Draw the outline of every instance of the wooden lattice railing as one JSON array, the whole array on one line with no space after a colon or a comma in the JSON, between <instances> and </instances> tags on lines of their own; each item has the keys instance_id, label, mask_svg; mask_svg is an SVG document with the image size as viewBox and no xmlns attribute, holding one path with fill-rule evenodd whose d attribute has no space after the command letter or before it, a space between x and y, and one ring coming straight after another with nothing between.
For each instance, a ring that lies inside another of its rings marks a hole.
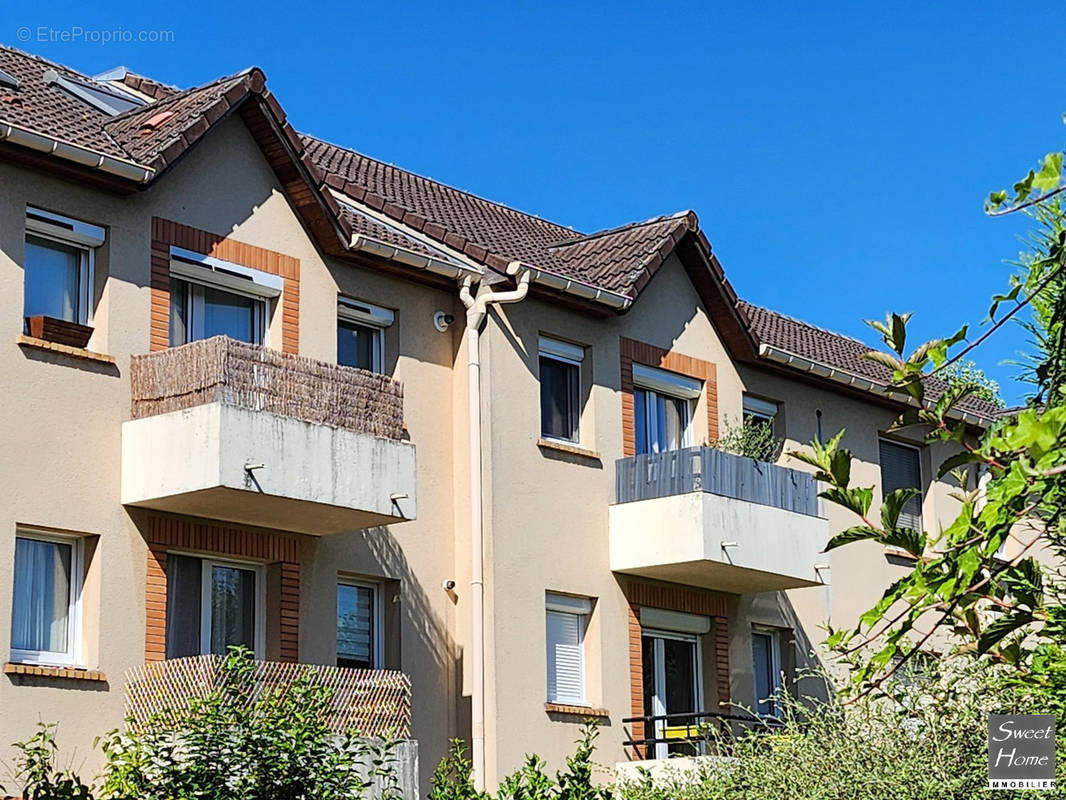
<instances>
[{"instance_id":1,"label":"wooden lattice railing","mask_svg":"<svg viewBox=\"0 0 1066 800\"><path fill-rule=\"evenodd\" d=\"M131 357L132 418L151 416L214 402L221 402L388 438L401 439L403 428L403 385L387 376L293 355L219 336L164 350Z\"/></svg>"},{"instance_id":2,"label":"wooden lattice railing","mask_svg":"<svg viewBox=\"0 0 1066 800\"><path fill-rule=\"evenodd\" d=\"M247 689L242 695L250 706L267 692L284 691L301 677L332 690L332 706L327 720L331 729L339 733L355 730L360 736L410 738L411 716L411 686L409 677L402 672L390 670L361 670L330 666L262 661L255 661ZM216 655L203 655L146 663L133 668L126 674L126 710L132 726L180 720L194 698L203 698L214 689L221 687L224 673L220 669L224 657Z\"/></svg>"}]
</instances>

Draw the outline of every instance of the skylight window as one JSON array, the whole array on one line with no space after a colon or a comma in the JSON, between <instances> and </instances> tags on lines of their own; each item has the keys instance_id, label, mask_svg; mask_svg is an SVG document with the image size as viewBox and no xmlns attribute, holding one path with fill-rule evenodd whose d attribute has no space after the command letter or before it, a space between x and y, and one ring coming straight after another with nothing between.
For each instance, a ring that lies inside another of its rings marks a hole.
<instances>
[{"instance_id":1,"label":"skylight window","mask_svg":"<svg viewBox=\"0 0 1066 800\"><path fill-rule=\"evenodd\" d=\"M14 89L18 89L20 85L19 80L3 70L0 70L0 85Z\"/></svg>"},{"instance_id":2,"label":"skylight window","mask_svg":"<svg viewBox=\"0 0 1066 800\"><path fill-rule=\"evenodd\" d=\"M45 83L56 85L75 97L101 111L112 116L146 105L145 100L106 84L74 80L58 74L56 70L47 70L44 75Z\"/></svg>"}]
</instances>

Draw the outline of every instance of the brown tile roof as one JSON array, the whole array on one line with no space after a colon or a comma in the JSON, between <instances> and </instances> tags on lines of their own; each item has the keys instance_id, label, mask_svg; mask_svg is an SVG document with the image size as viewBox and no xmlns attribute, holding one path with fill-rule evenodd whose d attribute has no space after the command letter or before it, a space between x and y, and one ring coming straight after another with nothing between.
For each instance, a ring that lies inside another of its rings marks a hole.
<instances>
[{"instance_id":1,"label":"brown tile roof","mask_svg":"<svg viewBox=\"0 0 1066 800\"><path fill-rule=\"evenodd\" d=\"M254 96L259 110L252 114L243 105L241 115L263 146L262 136L274 137L265 153L288 191L298 193L297 203L317 238L356 233L422 255L461 264L448 250L499 271L515 260L549 273L634 300L674 248L710 265L710 271L691 273L703 298L736 333L731 348L749 350L751 338L814 361L884 384L888 372L862 357L867 345L736 299L691 211L588 234L504 206L293 130L279 104L265 86L265 75L255 68L183 91L124 70L121 83L156 100L143 107L112 117L43 80L44 70L53 69L73 81L93 81L83 74L13 48L0 46L0 68L21 81L17 89L0 86L0 120L154 169L156 177L198 141L215 124ZM994 416L999 409L976 398L966 399L966 409L983 416ZM325 189L326 185L351 198L352 204L339 204ZM405 229L442 245L439 250ZM364 208L396 222L387 225ZM936 381L931 388L937 396L944 386Z\"/></svg>"},{"instance_id":2,"label":"brown tile roof","mask_svg":"<svg viewBox=\"0 0 1066 800\"><path fill-rule=\"evenodd\" d=\"M739 305L749 321L750 327L758 342L839 370L868 379L886 387L892 376L885 367L864 357L872 348L858 340L826 330L744 301L739 301ZM997 418L1004 409L978 397L968 396L958 404L958 408L989 419ZM937 399L946 389L948 384L937 378L931 378L926 386L929 399Z\"/></svg>"},{"instance_id":3,"label":"brown tile roof","mask_svg":"<svg viewBox=\"0 0 1066 800\"><path fill-rule=\"evenodd\" d=\"M307 157L324 173L326 183L359 203L363 203L488 266L499 269L516 260L545 271L631 297L642 287L685 233L699 227L694 213L688 211L590 234L585 234L445 185L347 149L303 134Z\"/></svg>"},{"instance_id":4,"label":"brown tile roof","mask_svg":"<svg viewBox=\"0 0 1066 800\"><path fill-rule=\"evenodd\" d=\"M110 117L105 113L87 104L56 85L44 83L43 76L46 71L52 69L70 80L85 81L86 77L64 66L12 48L0 47L0 68L19 80L20 86L16 90L0 85L0 120L43 133L119 158L128 158L128 154L111 137L104 128L104 124Z\"/></svg>"},{"instance_id":5,"label":"brown tile roof","mask_svg":"<svg viewBox=\"0 0 1066 800\"><path fill-rule=\"evenodd\" d=\"M248 93L249 73L241 73L237 75L220 78L208 84L174 94L166 98L108 119L104 125L105 129L133 160L149 165L174 142L185 138L189 145ZM151 120L160 120L153 126Z\"/></svg>"},{"instance_id":6,"label":"brown tile roof","mask_svg":"<svg viewBox=\"0 0 1066 800\"><path fill-rule=\"evenodd\" d=\"M686 233L698 229L698 220L693 212L687 211L670 216L661 217L583 236L550 248L551 262L562 273L579 279L587 283L632 296L649 280L655 269Z\"/></svg>"},{"instance_id":7,"label":"brown tile roof","mask_svg":"<svg viewBox=\"0 0 1066 800\"><path fill-rule=\"evenodd\" d=\"M387 225L355 206L340 203L340 216L352 233L356 233L373 240L409 251L426 257L440 260L462 267L467 265L444 250L431 247L412 236L407 235L395 226Z\"/></svg>"},{"instance_id":8,"label":"brown tile roof","mask_svg":"<svg viewBox=\"0 0 1066 800\"><path fill-rule=\"evenodd\" d=\"M121 82L131 89L158 100L167 98L181 92L179 88L158 82L145 76L140 75L124 69Z\"/></svg>"}]
</instances>

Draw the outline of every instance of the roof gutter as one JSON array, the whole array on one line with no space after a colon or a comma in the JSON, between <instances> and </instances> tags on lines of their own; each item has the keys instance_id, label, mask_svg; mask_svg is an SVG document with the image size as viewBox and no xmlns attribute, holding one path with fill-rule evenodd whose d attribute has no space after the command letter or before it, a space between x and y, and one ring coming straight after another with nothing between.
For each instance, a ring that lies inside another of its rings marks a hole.
<instances>
[{"instance_id":1,"label":"roof gutter","mask_svg":"<svg viewBox=\"0 0 1066 800\"><path fill-rule=\"evenodd\" d=\"M5 141L66 160L73 163L125 179L144 184L150 182L156 175L155 169L139 165L134 162L101 153L95 150L60 139L41 134L8 122L0 122L0 141Z\"/></svg>"},{"instance_id":2,"label":"roof gutter","mask_svg":"<svg viewBox=\"0 0 1066 800\"><path fill-rule=\"evenodd\" d=\"M471 275L476 276L480 274L471 268L428 257L403 248L396 247L358 233L352 235L350 246L352 250L364 252L383 258L396 261L410 266L450 278L456 279Z\"/></svg>"},{"instance_id":3,"label":"roof gutter","mask_svg":"<svg viewBox=\"0 0 1066 800\"><path fill-rule=\"evenodd\" d=\"M576 280L521 262L521 269L530 275L533 282L582 299L599 303L621 311L628 309L632 305L633 299L626 295L601 288L591 284Z\"/></svg>"},{"instance_id":4,"label":"roof gutter","mask_svg":"<svg viewBox=\"0 0 1066 800\"><path fill-rule=\"evenodd\" d=\"M830 366L764 343L759 346L759 357L845 385L864 391L884 394L888 388L886 385L856 374ZM954 408L948 412L948 416L975 426L986 428L992 425L995 420ZM910 397L897 396L892 399L917 408L917 401Z\"/></svg>"}]
</instances>

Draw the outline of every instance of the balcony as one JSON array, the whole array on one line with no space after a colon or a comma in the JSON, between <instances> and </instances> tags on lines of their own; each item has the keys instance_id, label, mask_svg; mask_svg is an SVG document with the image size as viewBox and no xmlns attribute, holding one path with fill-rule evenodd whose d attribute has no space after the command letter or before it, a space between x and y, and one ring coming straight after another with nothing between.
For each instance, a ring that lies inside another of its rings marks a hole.
<instances>
[{"instance_id":1,"label":"balcony","mask_svg":"<svg viewBox=\"0 0 1066 800\"><path fill-rule=\"evenodd\" d=\"M814 477L806 473L737 456L703 446L621 459L616 464L616 504L610 507L610 563L612 571L735 593L753 593L817 585L825 583L816 566L826 558L819 555L829 538L828 520L821 513Z\"/></svg>"},{"instance_id":2,"label":"balcony","mask_svg":"<svg viewBox=\"0 0 1066 800\"><path fill-rule=\"evenodd\" d=\"M253 668L247 676L248 687L238 695L251 705L266 692L282 690L300 677L327 688L331 695L331 710L325 721L336 734L354 730L364 737L384 737L409 738L411 723L411 686L409 676L399 671L376 669L364 670L322 665L260 661L253 661ZM151 662L131 668L126 675L126 716L133 727L147 724L158 725L160 720L177 718L188 711L194 699L203 699L213 690L222 687L222 655L202 655Z\"/></svg>"},{"instance_id":3,"label":"balcony","mask_svg":"<svg viewBox=\"0 0 1066 800\"><path fill-rule=\"evenodd\" d=\"M219 337L131 358L132 419L122 425L121 500L126 505L317 535L356 530L413 519L417 515L415 446L400 440L403 428L402 385L386 376L320 362Z\"/></svg>"}]
</instances>

